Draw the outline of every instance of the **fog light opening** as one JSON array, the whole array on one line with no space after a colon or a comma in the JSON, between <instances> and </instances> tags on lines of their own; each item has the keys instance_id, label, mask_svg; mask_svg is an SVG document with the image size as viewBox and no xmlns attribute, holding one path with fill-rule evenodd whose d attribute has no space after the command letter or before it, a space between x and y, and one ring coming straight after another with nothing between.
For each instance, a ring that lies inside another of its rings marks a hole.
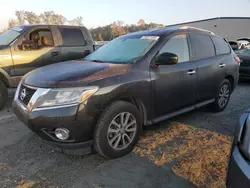
<instances>
[{"instance_id":1,"label":"fog light opening","mask_svg":"<svg viewBox=\"0 0 250 188\"><path fill-rule=\"evenodd\" d=\"M55 131L55 135L58 139L63 140L67 140L69 137L69 130L64 128L57 128Z\"/></svg>"}]
</instances>

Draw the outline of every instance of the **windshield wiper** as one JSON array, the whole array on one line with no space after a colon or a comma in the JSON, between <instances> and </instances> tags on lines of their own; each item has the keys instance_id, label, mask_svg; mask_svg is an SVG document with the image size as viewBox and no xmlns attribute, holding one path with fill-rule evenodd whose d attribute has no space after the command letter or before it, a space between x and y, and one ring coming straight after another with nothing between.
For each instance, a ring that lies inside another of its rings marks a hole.
<instances>
[{"instance_id":1,"label":"windshield wiper","mask_svg":"<svg viewBox=\"0 0 250 188\"><path fill-rule=\"evenodd\" d=\"M89 61L95 62L104 63L104 61L98 60L91 60Z\"/></svg>"}]
</instances>

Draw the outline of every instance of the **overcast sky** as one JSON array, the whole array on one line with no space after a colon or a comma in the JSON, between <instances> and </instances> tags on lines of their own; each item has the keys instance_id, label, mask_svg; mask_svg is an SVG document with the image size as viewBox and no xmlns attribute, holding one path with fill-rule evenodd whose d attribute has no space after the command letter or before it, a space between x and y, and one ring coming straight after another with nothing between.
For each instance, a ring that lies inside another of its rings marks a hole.
<instances>
[{"instance_id":1,"label":"overcast sky","mask_svg":"<svg viewBox=\"0 0 250 188\"><path fill-rule=\"evenodd\" d=\"M152 22L164 24L166 25L171 24L215 17L250 17L250 0L212 0L208 1L200 0L127 0L123 2L117 0L45 0L41 1L31 0L6 0L1 3L0 20L0 30L7 27L8 20L12 17L14 17L15 10L24 10L39 13L52 10L63 15L68 19L72 19L78 16L82 16L84 20L84 25L88 27L88 28L106 25L118 20L122 20L127 24L137 23L137 21L141 18L148 22Z\"/></svg>"}]
</instances>

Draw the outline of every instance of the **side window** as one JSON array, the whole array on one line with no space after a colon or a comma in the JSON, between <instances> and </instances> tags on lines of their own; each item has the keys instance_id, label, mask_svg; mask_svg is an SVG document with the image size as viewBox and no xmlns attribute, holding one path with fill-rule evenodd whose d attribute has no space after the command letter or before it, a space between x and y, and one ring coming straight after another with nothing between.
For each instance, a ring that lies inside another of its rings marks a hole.
<instances>
[{"instance_id":1,"label":"side window","mask_svg":"<svg viewBox=\"0 0 250 188\"><path fill-rule=\"evenodd\" d=\"M191 43L195 54L195 59L198 60L208 58L214 56L215 56L215 52L214 45L211 39L208 35L192 34L190 34Z\"/></svg>"},{"instance_id":2,"label":"side window","mask_svg":"<svg viewBox=\"0 0 250 188\"><path fill-rule=\"evenodd\" d=\"M167 42L162 48L159 53L160 54L166 52L173 53L177 55L178 57L178 63L189 61L189 50L188 46L187 37L184 33L183 35L178 35L173 37L169 40Z\"/></svg>"},{"instance_id":3,"label":"side window","mask_svg":"<svg viewBox=\"0 0 250 188\"><path fill-rule=\"evenodd\" d=\"M54 42L52 34L50 30L51 29L38 29L29 33L24 37L22 37L18 46L18 49L21 50L29 51L33 50L37 50L48 47L52 47L54 46Z\"/></svg>"},{"instance_id":4,"label":"side window","mask_svg":"<svg viewBox=\"0 0 250 188\"><path fill-rule=\"evenodd\" d=\"M68 46L82 46L86 45L86 42L83 35L82 31L80 29L72 28L62 28L60 29L63 41L63 45Z\"/></svg>"},{"instance_id":5,"label":"side window","mask_svg":"<svg viewBox=\"0 0 250 188\"><path fill-rule=\"evenodd\" d=\"M227 43L222 39L218 37L213 36L212 39L215 45L216 49L216 51L217 55L226 54L230 53L230 48L228 43Z\"/></svg>"}]
</instances>

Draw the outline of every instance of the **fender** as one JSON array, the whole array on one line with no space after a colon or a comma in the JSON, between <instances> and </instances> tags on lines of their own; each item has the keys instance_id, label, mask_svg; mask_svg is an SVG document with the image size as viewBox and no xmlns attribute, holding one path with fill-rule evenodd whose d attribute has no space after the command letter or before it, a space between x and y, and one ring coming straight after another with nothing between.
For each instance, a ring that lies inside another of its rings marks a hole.
<instances>
[{"instance_id":1,"label":"fender","mask_svg":"<svg viewBox=\"0 0 250 188\"><path fill-rule=\"evenodd\" d=\"M18 84L22 77L22 76L11 77L6 71L1 68L0 69L0 79L2 74L3 78L3 80L6 86L12 88L18 87L17 86Z\"/></svg>"}]
</instances>

